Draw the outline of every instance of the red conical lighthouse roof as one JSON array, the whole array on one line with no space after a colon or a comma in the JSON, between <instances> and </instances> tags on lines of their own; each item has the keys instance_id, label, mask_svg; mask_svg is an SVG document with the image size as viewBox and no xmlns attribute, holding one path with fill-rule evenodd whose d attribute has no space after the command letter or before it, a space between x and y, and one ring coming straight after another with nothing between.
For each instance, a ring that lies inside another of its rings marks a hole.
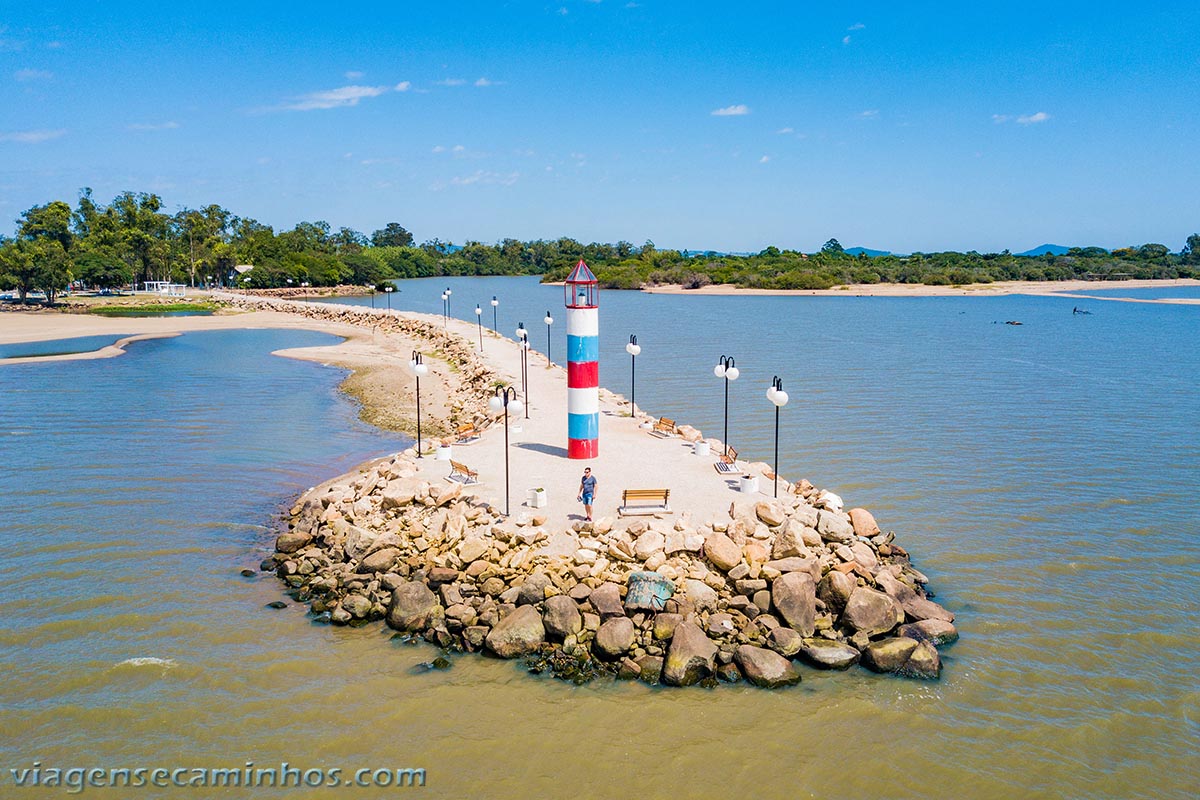
<instances>
[{"instance_id":1,"label":"red conical lighthouse roof","mask_svg":"<svg viewBox=\"0 0 1200 800\"><path fill-rule=\"evenodd\" d=\"M597 284L597 279L583 260L581 259L577 264L566 280L567 283L574 284Z\"/></svg>"}]
</instances>

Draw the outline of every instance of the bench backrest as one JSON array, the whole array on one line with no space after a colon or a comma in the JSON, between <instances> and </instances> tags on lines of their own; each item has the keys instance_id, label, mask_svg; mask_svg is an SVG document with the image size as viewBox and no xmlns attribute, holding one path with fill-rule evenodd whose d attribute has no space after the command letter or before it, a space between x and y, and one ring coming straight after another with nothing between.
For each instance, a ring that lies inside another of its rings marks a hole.
<instances>
[{"instance_id":1,"label":"bench backrest","mask_svg":"<svg viewBox=\"0 0 1200 800\"><path fill-rule=\"evenodd\" d=\"M675 424L674 420L665 417L661 417L656 425L658 427L667 427L674 428Z\"/></svg>"},{"instance_id":2,"label":"bench backrest","mask_svg":"<svg viewBox=\"0 0 1200 800\"><path fill-rule=\"evenodd\" d=\"M475 472L465 465L457 461L451 460L450 463L452 467L453 471L468 474L472 474Z\"/></svg>"},{"instance_id":3,"label":"bench backrest","mask_svg":"<svg viewBox=\"0 0 1200 800\"><path fill-rule=\"evenodd\" d=\"M646 500L659 499L665 503L669 497L669 489L628 489L623 491L623 502L627 502L630 500Z\"/></svg>"},{"instance_id":4,"label":"bench backrest","mask_svg":"<svg viewBox=\"0 0 1200 800\"><path fill-rule=\"evenodd\" d=\"M738 454L735 448L729 447L727 450L727 455L722 453L722 459L727 460L731 463L737 460Z\"/></svg>"},{"instance_id":5,"label":"bench backrest","mask_svg":"<svg viewBox=\"0 0 1200 800\"><path fill-rule=\"evenodd\" d=\"M475 425L470 423L458 427L457 432L460 434L462 434L475 431Z\"/></svg>"}]
</instances>

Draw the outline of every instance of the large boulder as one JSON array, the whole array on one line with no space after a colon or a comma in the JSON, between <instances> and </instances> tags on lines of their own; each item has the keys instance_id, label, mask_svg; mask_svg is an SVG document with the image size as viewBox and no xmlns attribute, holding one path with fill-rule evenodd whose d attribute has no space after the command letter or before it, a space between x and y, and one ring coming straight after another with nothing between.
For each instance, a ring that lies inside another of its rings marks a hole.
<instances>
[{"instance_id":1,"label":"large boulder","mask_svg":"<svg viewBox=\"0 0 1200 800\"><path fill-rule=\"evenodd\" d=\"M908 677L937 680L940 676L941 666L940 657L935 647L930 642L922 641L916 647L905 664L897 670L898 674Z\"/></svg>"},{"instance_id":2,"label":"large boulder","mask_svg":"<svg viewBox=\"0 0 1200 800\"><path fill-rule=\"evenodd\" d=\"M442 609L437 597L422 581L410 581L402 584L393 591L386 617L387 624L394 629L402 631L422 631L443 615Z\"/></svg>"},{"instance_id":3,"label":"large boulder","mask_svg":"<svg viewBox=\"0 0 1200 800\"><path fill-rule=\"evenodd\" d=\"M853 541L854 536L854 530L852 525L842 513L824 509L819 511L816 529L825 541L832 541L842 543Z\"/></svg>"},{"instance_id":4,"label":"large boulder","mask_svg":"<svg viewBox=\"0 0 1200 800\"><path fill-rule=\"evenodd\" d=\"M635 630L632 620L627 617L613 617L602 623L596 634L593 647L599 657L609 659L614 659L625 654L633 645L635 638Z\"/></svg>"},{"instance_id":5,"label":"large boulder","mask_svg":"<svg viewBox=\"0 0 1200 800\"><path fill-rule=\"evenodd\" d=\"M817 588L817 595L835 617L841 615L851 595L857 587L855 580L846 574L836 570L831 570L821 580Z\"/></svg>"},{"instance_id":6,"label":"large boulder","mask_svg":"<svg viewBox=\"0 0 1200 800\"><path fill-rule=\"evenodd\" d=\"M874 671L884 673L891 673L899 671L907 662L919 644L916 640L905 637L892 637L876 642L871 642L862 653L861 664Z\"/></svg>"},{"instance_id":7,"label":"large boulder","mask_svg":"<svg viewBox=\"0 0 1200 800\"><path fill-rule=\"evenodd\" d=\"M664 549L666 542L666 537L663 533L656 530L649 530L643 534L636 540L634 548L635 554L638 559L644 561L657 551Z\"/></svg>"},{"instance_id":8,"label":"large boulder","mask_svg":"<svg viewBox=\"0 0 1200 800\"><path fill-rule=\"evenodd\" d=\"M779 626L770 631L769 637L772 648L781 655L788 658L795 656L801 649L804 641L800 634L790 628Z\"/></svg>"},{"instance_id":9,"label":"large boulder","mask_svg":"<svg viewBox=\"0 0 1200 800\"><path fill-rule=\"evenodd\" d=\"M946 645L957 641L958 633L954 625L946 621L934 619L929 619L900 626L897 630L897 635L915 639L919 641L927 641L936 646Z\"/></svg>"},{"instance_id":10,"label":"large boulder","mask_svg":"<svg viewBox=\"0 0 1200 800\"><path fill-rule=\"evenodd\" d=\"M312 534L306 531L297 530L283 533L278 536L276 542L276 550L281 553L289 554L295 552L310 543L313 538Z\"/></svg>"},{"instance_id":11,"label":"large boulder","mask_svg":"<svg viewBox=\"0 0 1200 800\"><path fill-rule=\"evenodd\" d=\"M603 619L618 616L624 616L624 608L620 594L620 588L616 583L606 582L593 589L589 597L589 601L597 613Z\"/></svg>"},{"instance_id":12,"label":"large boulder","mask_svg":"<svg viewBox=\"0 0 1200 800\"><path fill-rule=\"evenodd\" d=\"M754 685L766 688L773 688L800 683L801 676L787 659L774 651L749 645L741 645L734 651L734 658L748 682Z\"/></svg>"},{"instance_id":13,"label":"large boulder","mask_svg":"<svg viewBox=\"0 0 1200 800\"><path fill-rule=\"evenodd\" d=\"M719 597L715 589L700 580L689 578L684 580L684 598L693 605L695 609L700 611L717 609Z\"/></svg>"},{"instance_id":14,"label":"large boulder","mask_svg":"<svg viewBox=\"0 0 1200 800\"><path fill-rule=\"evenodd\" d=\"M888 571L884 570L879 572L876 578L877 583L886 593L897 601L907 616L914 621L931 620L939 620L953 623L954 615L938 604L921 596L912 588L898 579Z\"/></svg>"},{"instance_id":15,"label":"large boulder","mask_svg":"<svg viewBox=\"0 0 1200 800\"><path fill-rule=\"evenodd\" d=\"M877 535L881 532L872 514L864 508L853 508L848 512L855 535L865 538L870 538Z\"/></svg>"},{"instance_id":16,"label":"large boulder","mask_svg":"<svg viewBox=\"0 0 1200 800\"><path fill-rule=\"evenodd\" d=\"M784 506L777 500L764 500L756 503L755 507L755 511L757 518L769 527L775 527L783 524L787 518Z\"/></svg>"},{"instance_id":17,"label":"large boulder","mask_svg":"<svg viewBox=\"0 0 1200 800\"><path fill-rule=\"evenodd\" d=\"M771 587L771 602L787 625L802 636L812 636L815 630L816 598L815 586L811 575L806 572L790 572L776 578Z\"/></svg>"},{"instance_id":18,"label":"large boulder","mask_svg":"<svg viewBox=\"0 0 1200 800\"><path fill-rule=\"evenodd\" d=\"M840 621L855 631L864 633L870 637L889 632L904 621L904 613L898 602L886 594L866 587L858 587L853 591L840 617Z\"/></svg>"},{"instance_id":19,"label":"large boulder","mask_svg":"<svg viewBox=\"0 0 1200 800\"><path fill-rule=\"evenodd\" d=\"M372 553L364 558L357 567L357 573L370 573L389 572L401 554L400 549L386 547Z\"/></svg>"},{"instance_id":20,"label":"large boulder","mask_svg":"<svg viewBox=\"0 0 1200 800\"><path fill-rule=\"evenodd\" d=\"M704 549L704 554L710 562L723 571L727 572L742 562L742 549L726 535L719 533L714 533L705 538Z\"/></svg>"},{"instance_id":21,"label":"large boulder","mask_svg":"<svg viewBox=\"0 0 1200 800\"><path fill-rule=\"evenodd\" d=\"M675 586L673 582L659 573L650 571L637 571L629 574L626 581L627 591L624 601L624 607L628 610L660 611L665 607L666 601L672 597L675 591Z\"/></svg>"},{"instance_id":22,"label":"large boulder","mask_svg":"<svg viewBox=\"0 0 1200 800\"><path fill-rule=\"evenodd\" d=\"M662 680L666 685L685 686L692 685L713 672L717 647L694 622L683 622L676 626L662 671Z\"/></svg>"},{"instance_id":23,"label":"large boulder","mask_svg":"<svg viewBox=\"0 0 1200 800\"><path fill-rule=\"evenodd\" d=\"M557 595L546 599L543 615L543 623L548 636L561 640L582 630L582 615L576 602L567 595Z\"/></svg>"},{"instance_id":24,"label":"large boulder","mask_svg":"<svg viewBox=\"0 0 1200 800\"><path fill-rule=\"evenodd\" d=\"M420 479L412 478L408 478L397 481L391 482L382 492L380 505L383 510L389 510L402 508L411 504L418 497L425 495L428 490L428 484Z\"/></svg>"},{"instance_id":25,"label":"large boulder","mask_svg":"<svg viewBox=\"0 0 1200 800\"><path fill-rule=\"evenodd\" d=\"M530 605L542 602L545 597L545 589L553 584L550 576L542 572L537 572L528 576L520 587L517 601L518 605Z\"/></svg>"},{"instance_id":26,"label":"large boulder","mask_svg":"<svg viewBox=\"0 0 1200 800\"><path fill-rule=\"evenodd\" d=\"M518 607L498 622L488 635L485 642L488 649L501 658L514 658L534 652L545 639L545 629L541 615L532 604Z\"/></svg>"},{"instance_id":27,"label":"large boulder","mask_svg":"<svg viewBox=\"0 0 1200 800\"><path fill-rule=\"evenodd\" d=\"M859 661L860 657L859 651L847 644L819 638L808 640L799 650L801 657L809 664L819 669L846 669Z\"/></svg>"}]
</instances>

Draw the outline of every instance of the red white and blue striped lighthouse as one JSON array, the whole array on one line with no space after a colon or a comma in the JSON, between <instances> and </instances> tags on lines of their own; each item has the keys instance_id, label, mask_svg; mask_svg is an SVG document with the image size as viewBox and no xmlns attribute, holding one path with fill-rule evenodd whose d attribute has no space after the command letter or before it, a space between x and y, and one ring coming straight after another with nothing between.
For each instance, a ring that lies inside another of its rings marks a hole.
<instances>
[{"instance_id":1,"label":"red white and blue striped lighthouse","mask_svg":"<svg viewBox=\"0 0 1200 800\"><path fill-rule=\"evenodd\" d=\"M572 459L591 459L598 457L599 414L598 375L599 342L598 337L598 282L584 261L580 260L565 282L565 302L567 313L568 457Z\"/></svg>"}]
</instances>

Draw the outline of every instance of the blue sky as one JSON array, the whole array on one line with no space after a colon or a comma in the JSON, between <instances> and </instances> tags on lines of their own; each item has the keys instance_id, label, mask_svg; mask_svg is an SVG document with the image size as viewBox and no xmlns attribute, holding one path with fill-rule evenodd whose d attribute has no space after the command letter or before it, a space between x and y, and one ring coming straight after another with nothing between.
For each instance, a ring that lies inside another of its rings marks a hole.
<instances>
[{"instance_id":1,"label":"blue sky","mask_svg":"<svg viewBox=\"0 0 1200 800\"><path fill-rule=\"evenodd\" d=\"M315 218L367 232L397 220L422 240L574 237L583 241L652 240L661 247L757 250L770 244L811 251L833 236L845 244L897 250L1022 250L1042 243L1117 246L1155 241L1177 250L1200 225L1200 7L1194 2L1007 2L1002 4L805 2L681 3L624 0L485 3L184 3L50 2L0 4L0 230L35 202L74 198L88 185L103 202L125 189L158 192L170 211L214 202L279 228Z\"/></svg>"}]
</instances>

